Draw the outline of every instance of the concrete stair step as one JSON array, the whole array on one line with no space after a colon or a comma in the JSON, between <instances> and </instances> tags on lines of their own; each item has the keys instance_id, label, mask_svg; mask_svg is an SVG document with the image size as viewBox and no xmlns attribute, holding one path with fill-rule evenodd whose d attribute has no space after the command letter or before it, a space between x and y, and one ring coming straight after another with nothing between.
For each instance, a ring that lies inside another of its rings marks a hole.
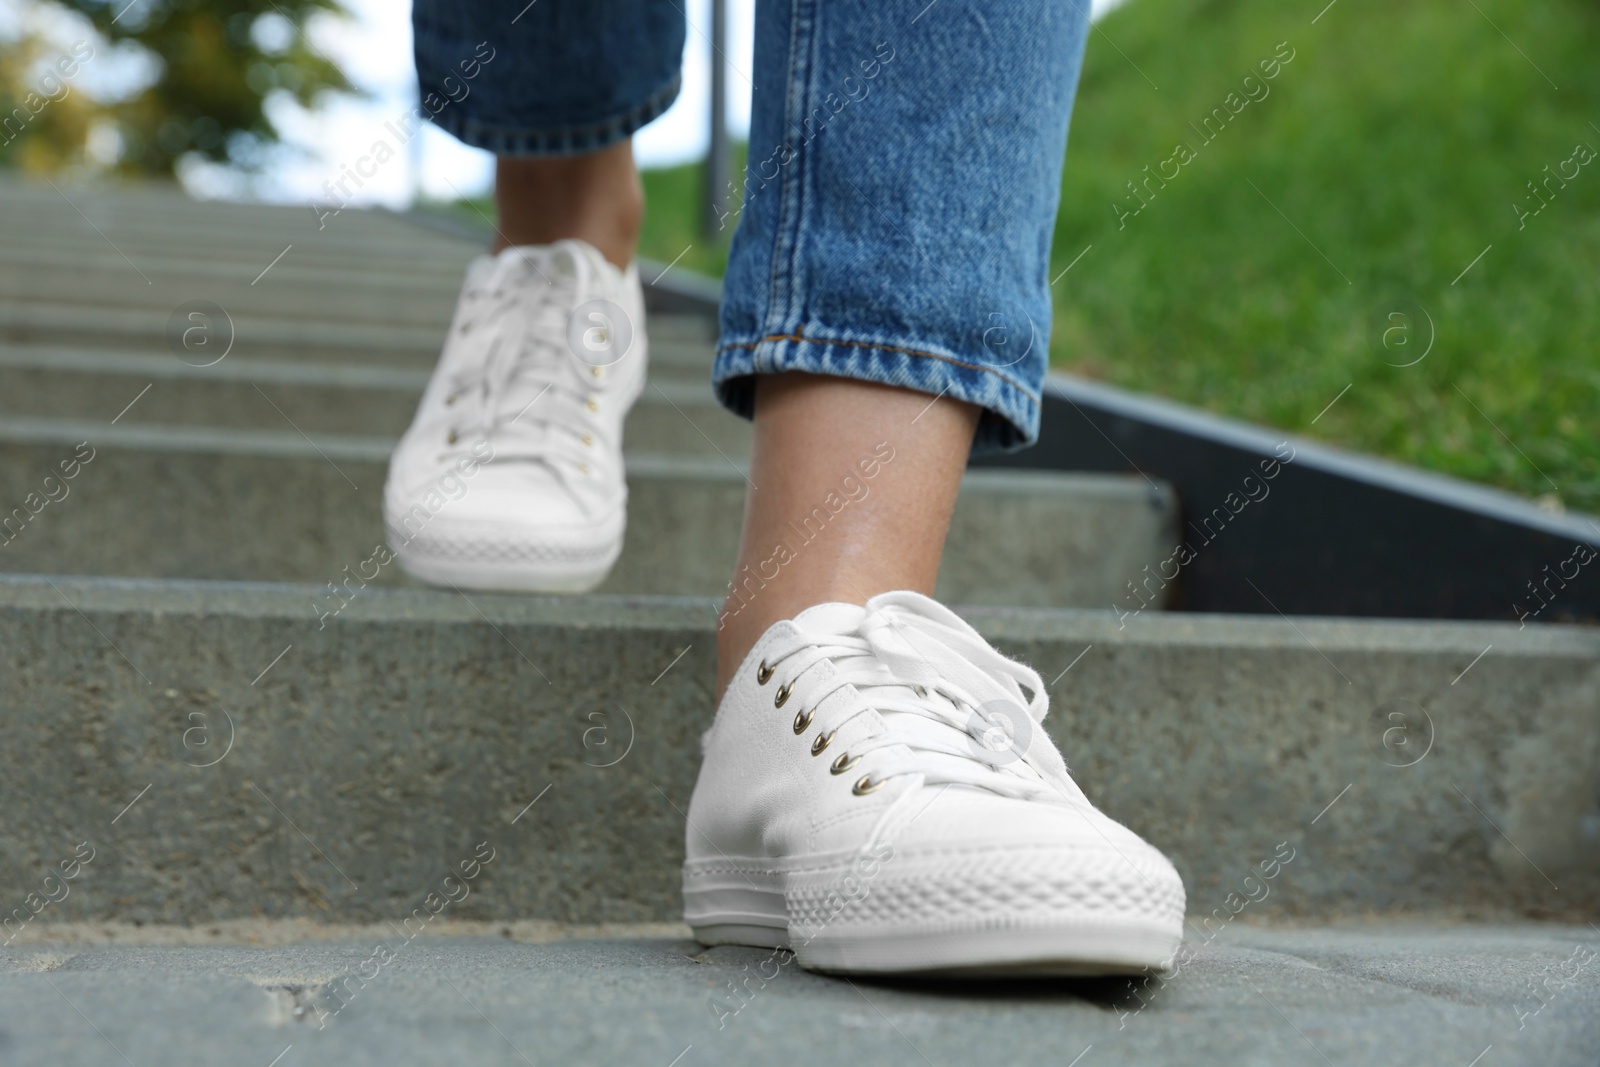
<instances>
[{"instance_id":1,"label":"concrete stair step","mask_svg":"<svg viewBox=\"0 0 1600 1067\"><path fill-rule=\"evenodd\" d=\"M58 360L65 366L95 357L112 358L121 354L165 355L188 367L216 358L400 366L432 370L448 327L448 317L429 326L398 326L303 318L284 308L279 315L258 317L239 316L228 312L216 322L206 350L183 347L183 318L173 325L173 307L122 308L38 302L21 304L0 300L0 357L7 366L49 366ZM652 374L708 378L712 358L715 324L698 316L652 314L647 319Z\"/></svg>"},{"instance_id":2,"label":"concrete stair step","mask_svg":"<svg viewBox=\"0 0 1600 1067\"><path fill-rule=\"evenodd\" d=\"M231 356L209 368L184 364L167 353L14 345L0 347L0 417L118 420L119 425L211 426L253 430L281 430L292 427L311 435L334 434L398 438L410 423L431 371L420 366L265 360ZM626 446L635 451L741 456L749 454L750 423L725 411L714 399L705 365L692 368L674 363L670 344L653 368L650 384L632 410L625 432Z\"/></svg>"},{"instance_id":3,"label":"concrete stair step","mask_svg":"<svg viewBox=\"0 0 1600 1067\"><path fill-rule=\"evenodd\" d=\"M85 191L69 200L58 190L7 184L0 187L9 209L0 221L0 294L20 303L68 301L100 308L160 308L164 313L197 299L215 302L236 318L287 316L389 326L431 326L442 330L448 321L466 262L483 250L482 240L454 235L386 212L348 210L319 229L309 208L198 204L164 192L129 197Z\"/></svg>"},{"instance_id":4,"label":"concrete stair step","mask_svg":"<svg viewBox=\"0 0 1600 1067\"><path fill-rule=\"evenodd\" d=\"M317 215L306 205L193 200L175 185L144 183L96 187L3 180L0 191L10 209L0 224L0 232L21 236L98 237L141 239L171 247L199 237L238 239L278 237L282 243L303 238L316 251L368 241L401 241L419 249L442 248L471 242L438 229L416 225L403 214L380 209L350 209L328 219L319 230Z\"/></svg>"},{"instance_id":5,"label":"concrete stair step","mask_svg":"<svg viewBox=\"0 0 1600 1067\"><path fill-rule=\"evenodd\" d=\"M319 619L317 586L10 576L0 579L0 712L8 731L0 756L0 883L29 887L86 839L99 851L57 918L193 924L274 915L369 923L406 915L453 861L484 840L501 847L488 892L473 895L461 918L675 922L685 806L699 761L696 739L710 721L715 617L710 599L517 597L361 588L338 616ZM1226 925L1247 894L1260 898L1259 864L1289 855L1270 893L1276 916L1587 917L1600 902L1594 783L1600 773L1600 633L1580 627L1143 614L1120 622L1106 612L967 609L991 641L1040 669L1054 699L1047 725L1091 799L1169 852L1185 877L1197 931Z\"/></svg>"},{"instance_id":6,"label":"concrete stair step","mask_svg":"<svg viewBox=\"0 0 1600 1067\"><path fill-rule=\"evenodd\" d=\"M346 279L337 283L302 274L276 277L277 266L256 282L252 280L269 264L219 266L189 262L181 271L161 271L152 266L96 269L86 266L41 270L30 264L0 264L0 290L12 301L58 300L67 293L75 301L103 308L159 308L166 312L194 301L211 301L236 316L288 316L403 327L446 327L454 307L461 277L460 269L443 270L432 284L420 280L399 285L381 275L365 277L360 270L348 270Z\"/></svg>"},{"instance_id":7,"label":"concrete stair step","mask_svg":"<svg viewBox=\"0 0 1600 1067\"><path fill-rule=\"evenodd\" d=\"M9 501L1 567L8 571L338 583L385 542L380 499L393 439L206 427L168 427L25 418L0 420L0 501ZM1107 606L1125 593L1124 585L1165 556L1175 537L1176 503L1170 492L1136 477L997 471L969 472L956 508L939 585L940 596L956 603ZM725 456L692 458L640 453L629 456L630 529L622 556L602 591L635 594L722 595L732 570L747 484L744 470ZM53 492L69 494L58 503L40 503L44 477L72 457L83 441L94 451L92 460ZM650 405L656 419L689 419L684 409ZM830 514L822 500L820 516L796 542L820 534ZM870 480L842 488L837 507L850 506L843 493L871 491ZM382 571L380 583L401 582L398 566Z\"/></svg>"},{"instance_id":8,"label":"concrete stair step","mask_svg":"<svg viewBox=\"0 0 1600 1067\"><path fill-rule=\"evenodd\" d=\"M263 225L220 228L182 219L160 224L143 220L134 228L117 224L97 229L75 216L43 226L19 227L15 220L0 222L0 232L9 243L0 253L0 265L36 264L43 269L60 273L75 264L129 278L136 284L146 284L137 272L191 274L204 267L248 269L247 282L276 260L267 277L277 277L280 270L352 268L358 272L349 282L378 274L406 283L461 269L486 243L436 233L393 215L381 229L341 233L336 238L298 230L299 217Z\"/></svg>"},{"instance_id":9,"label":"concrete stair step","mask_svg":"<svg viewBox=\"0 0 1600 1067\"><path fill-rule=\"evenodd\" d=\"M1321 928L1228 929L1168 979L1015 983L847 981L808 973L769 951L696 945L683 929L648 927L557 928L459 923L448 910L413 936L385 922L357 928L263 923L172 935L125 926L104 932L59 926L54 942L31 938L0 965L8 1051L18 1063L123 1063L211 1067L215 1064L352 1065L408 1063L697 1065L797 1061L815 1056L819 1039L840 1047L852 1065L995 1063L1057 1067L1169 1063L1394 1065L1592 1067L1600 968L1578 966L1595 951L1596 934L1583 924L1366 924ZM417 903L435 886L432 878L416 887ZM1530 993L1551 977L1560 992Z\"/></svg>"},{"instance_id":10,"label":"concrete stair step","mask_svg":"<svg viewBox=\"0 0 1600 1067\"><path fill-rule=\"evenodd\" d=\"M411 249L408 258L397 258L396 251L383 245L339 244L324 254L301 253L301 244L272 243L210 247L211 255L198 255L196 248L120 245L145 276L178 284L210 285L219 282L260 280L254 287L258 293L283 295L285 289L308 284L333 284L358 294L388 287L428 298L438 297L441 283L454 278L458 283L469 261L483 250L465 241L433 248ZM142 282L121 254L94 234L99 243L67 241L31 250L26 256L16 247L0 252L0 276L12 279L22 269L51 280L88 276L116 286L135 297Z\"/></svg>"}]
</instances>

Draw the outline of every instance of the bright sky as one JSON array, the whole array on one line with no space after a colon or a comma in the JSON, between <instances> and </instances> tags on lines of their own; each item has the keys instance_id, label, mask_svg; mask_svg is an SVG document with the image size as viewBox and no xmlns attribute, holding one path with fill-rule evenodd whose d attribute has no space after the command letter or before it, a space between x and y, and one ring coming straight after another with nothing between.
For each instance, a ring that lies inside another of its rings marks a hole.
<instances>
[{"instance_id":1,"label":"bright sky","mask_svg":"<svg viewBox=\"0 0 1600 1067\"><path fill-rule=\"evenodd\" d=\"M268 113L287 143L261 176L246 181L222 167L189 168L181 176L194 195L296 202L322 196L322 183L338 176L341 167L366 153L386 121L397 121L415 99L409 5L383 0L345 0L355 18L314 20L309 34L317 46L340 65L352 82L369 94L366 98L335 100L310 113L289 102L269 102ZM489 187L492 158L425 124L423 135L412 140L408 152L382 165L362 189L359 202L402 207L418 193L437 200L481 193ZM645 166L671 165L704 156L709 138L709 0L686 0L690 28L685 56L683 89L673 108L635 136L636 153ZM736 137L743 137L749 124L749 87L740 71L749 73L752 53L754 0L729 0L729 127ZM77 34L71 19L45 12L29 0L0 0L0 33L12 32L23 21L48 27L51 36L70 41ZM1092 0L1092 13L1097 17L1125 0ZM121 78L135 77L139 65L124 63Z\"/></svg>"}]
</instances>

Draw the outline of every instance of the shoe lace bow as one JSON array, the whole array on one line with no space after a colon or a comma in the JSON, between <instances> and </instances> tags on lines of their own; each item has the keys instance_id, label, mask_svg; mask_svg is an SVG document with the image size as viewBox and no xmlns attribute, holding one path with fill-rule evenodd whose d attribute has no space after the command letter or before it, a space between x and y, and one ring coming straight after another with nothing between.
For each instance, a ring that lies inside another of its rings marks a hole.
<instances>
[{"instance_id":1,"label":"shoe lace bow","mask_svg":"<svg viewBox=\"0 0 1600 1067\"><path fill-rule=\"evenodd\" d=\"M456 452L479 440L493 443L495 462L521 462L542 465L565 480L571 471L592 463L605 452L584 443L602 432L592 421L573 412L589 403L596 390L589 366L568 349L568 320L574 306L593 288L593 265L583 256L559 245L546 249L510 249L500 255L481 279L469 283L459 333L471 343L470 355L450 370L449 397L459 411L452 426Z\"/></svg>"},{"instance_id":2,"label":"shoe lace bow","mask_svg":"<svg viewBox=\"0 0 1600 1067\"><path fill-rule=\"evenodd\" d=\"M806 707L811 707L824 737L868 710L876 712L886 729L851 744L851 756L876 755L863 768L876 783L900 775L921 775L925 784L950 783L1014 797L1074 801L1082 798L1059 753L1045 735L1041 724L1048 710L1048 696L1040 676L1030 668L999 653L955 613L921 594L896 592L873 597L855 630L821 635L804 631L772 654Z\"/></svg>"}]
</instances>

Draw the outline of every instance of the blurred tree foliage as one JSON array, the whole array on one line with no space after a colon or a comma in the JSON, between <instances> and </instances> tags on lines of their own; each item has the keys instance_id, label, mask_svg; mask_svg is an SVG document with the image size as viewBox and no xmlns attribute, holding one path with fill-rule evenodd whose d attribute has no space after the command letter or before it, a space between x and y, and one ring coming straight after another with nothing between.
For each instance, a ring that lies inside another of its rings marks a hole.
<instances>
[{"instance_id":1,"label":"blurred tree foliage","mask_svg":"<svg viewBox=\"0 0 1600 1067\"><path fill-rule=\"evenodd\" d=\"M34 35L11 41L0 41L0 167L15 167L34 172L53 172L81 155L95 120L95 104L75 89L73 79L63 77L57 67L58 62L76 75L75 56Z\"/></svg>"},{"instance_id":2,"label":"blurred tree foliage","mask_svg":"<svg viewBox=\"0 0 1600 1067\"><path fill-rule=\"evenodd\" d=\"M32 36L0 44L0 165L47 172L84 159L91 132L108 122L121 143L113 169L126 174L166 176L186 153L249 170L262 164L265 149L279 140L263 109L268 95L282 91L307 108L323 93L354 91L339 68L306 37L306 23L318 13L347 16L342 0L37 0L40 7L58 7L85 17L103 39L77 51ZM118 99L97 100L81 90L82 76L61 77L76 59L82 69L105 60L107 42L120 53L134 47L154 59L155 80Z\"/></svg>"}]
</instances>

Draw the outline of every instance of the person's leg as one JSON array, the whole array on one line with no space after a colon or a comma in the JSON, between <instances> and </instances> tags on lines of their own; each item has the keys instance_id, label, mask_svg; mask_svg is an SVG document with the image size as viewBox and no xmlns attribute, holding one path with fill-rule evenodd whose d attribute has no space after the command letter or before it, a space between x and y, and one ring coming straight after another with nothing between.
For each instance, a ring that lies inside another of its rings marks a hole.
<instances>
[{"instance_id":1,"label":"person's leg","mask_svg":"<svg viewBox=\"0 0 1600 1067\"><path fill-rule=\"evenodd\" d=\"M725 405L756 420L756 439L744 539L720 634L718 692L765 627L812 603L834 599L859 603L886 588L930 592L966 451L1018 447L1035 439L1050 317L1047 271L1067 126L1086 29L1086 3L1015 0L1000 4L903 2L856 6L805 0L765 2L759 8L749 165L727 274L714 382ZM890 440L898 455L864 507L852 507L753 597L750 592L785 523L815 506L855 459L858 441ZM834 383L808 389L769 387L768 376L797 371ZM936 396L943 398L912 426L906 425ZM903 449L892 439L903 434L917 443ZM855 589L834 578L842 565Z\"/></svg>"},{"instance_id":2,"label":"person's leg","mask_svg":"<svg viewBox=\"0 0 1600 1067\"><path fill-rule=\"evenodd\" d=\"M643 190L634 162L631 140L623 140L601 151L561 157L500 156L497 160L495 186L498 232L490 250L496 253L509 246L547 245L568 238L583 240L596 248L615 266L624 270L632 261L644 210Z\"/></svg>"},{"instance_id":3,"label":"person's leg","mask_svg":"<svg viewBox=\"0 0 1600 1067\"><path fill-rule=\"evenodd\" d=\"M491 251L470 264L441 358L390 464L383 507L390 542L401 567L417 580L456 587L557 592L587 591L605 578L620 552L627 518L622 435L628 409L643 390L648 356L642 288L632 257L643 201L629 141L633 132L662 112L677 94L685 21L680 9L650 0L550 0L507 8L468 0L415 0L413 14L422 109L432 121L462 141L497 154L498 233Z\"/></svg>"},{"instance_id":4,"label":"person's leg","mask_svg":"<svg viewBox=\"0 0 1600 1067\"><path fill-rule=\"evenodd\" d=\"M416 62L423 109L434 123L466 143L495 153L498 230L492 252L511 246L541 246L569 237L586 241L620 269L630 264L644 204L632 156L630 135L666 110L677 96L686 22L675 6L629 0L550 0L509 11L466 0L418 0L413 9Z\"/></svg>"},{"instance_id":5,"label":"person's leg","mask_svg":"<svg viewBox=\"0 0 1600 1067\"><path fill-rule=\"evenodd\" d=\"M761 377L757 383L755 433L740 556L729 597L719 620L717 700L746 652L775 621L794 617L809 606L830 601L860 603L881 592L904 589L932 595L950 517L980 412L971 404L869 382L795 372Z\"/></svg>"},{"instance_id":6,"label":"person's leg","mask_svg":"<svg viewBox=\"0 0 1600 1067\"><path fill-rule=\"evenodd\" d=\"M686 817L685 918L701 942L791 948L803 966L837 972L1114 973L1163 965L1181 943L1184 909L1182 880L1158 850L1092 807L1042 725L1050 701L1040 675L992 647L970 624L929 597L967 451L1028 443L1036 436L1050 306L1047 269L1066 127L1086 25L1086 0L887 0L873 4L771 0L758 10L755 102L746 196L725 282L721 342L713 376L723 402L756 420L744 538L718 641L720 701ZM989 531L992 551L1005 552L1005 529Z\"/></svg>"}]
</instances>

